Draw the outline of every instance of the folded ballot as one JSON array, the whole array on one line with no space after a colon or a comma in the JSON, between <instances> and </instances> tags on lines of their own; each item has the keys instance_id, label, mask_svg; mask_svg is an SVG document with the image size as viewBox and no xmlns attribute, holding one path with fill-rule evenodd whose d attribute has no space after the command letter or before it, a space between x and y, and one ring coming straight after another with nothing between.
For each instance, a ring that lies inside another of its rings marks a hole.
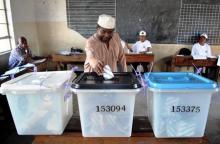
<instances>
[{"instance_id":1,"label":"folded ballot","mask_svg":"<svg viewBox=\"0 0 220 144\"><path fill-rule=\"evenodd\" d=\"M114 78L114 74L112 72L110 67L108 66L110 65L105 65L104 68L103 76L105 80L108 80Z\"/></svg>"}]
</instances>

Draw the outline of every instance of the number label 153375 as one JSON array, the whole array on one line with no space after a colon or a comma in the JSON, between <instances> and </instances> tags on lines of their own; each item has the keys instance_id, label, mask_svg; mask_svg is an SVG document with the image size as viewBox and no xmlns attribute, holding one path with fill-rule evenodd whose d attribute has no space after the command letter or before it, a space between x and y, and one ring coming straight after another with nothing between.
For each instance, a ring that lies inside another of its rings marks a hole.
<instances>
[{"instance_id":1,"label":"number label 153375","mask_svg":"<svg viewBox=\"0 0 220 144\"><path fill-rule=\"evenodd\" d=\"M192 112L199 113L200 111L200 106L172 106L171 108L171 112Z\"/></svg>"}]
</instances>

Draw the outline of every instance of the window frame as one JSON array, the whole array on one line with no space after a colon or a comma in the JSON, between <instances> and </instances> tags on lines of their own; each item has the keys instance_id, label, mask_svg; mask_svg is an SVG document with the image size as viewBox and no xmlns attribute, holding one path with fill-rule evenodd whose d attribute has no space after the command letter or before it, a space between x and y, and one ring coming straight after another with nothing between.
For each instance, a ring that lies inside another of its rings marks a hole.
<instances>
[{"instance_id":1,"label":"window frame","mask_svg":"<svg viewBox=\"0 0 220 144\"><path fill-rule=\"evenodd\" d=\"M0 40L8 39L9 41L9 46L10 46L9 50L5 50L1 52L0 51L0 55L4 53L10 52L12 49L12 39L10 38L12 38L10 34L10 30L9 25L8 15L7 11L9 10L7 10L6 1L5 0L1 0L3 1L3 9L0 9L2 11L4 11L5 15L6 23L0 23L1 24L5 24L7 28L7 36L0 37Z\"/></svg>"}]
</instances>

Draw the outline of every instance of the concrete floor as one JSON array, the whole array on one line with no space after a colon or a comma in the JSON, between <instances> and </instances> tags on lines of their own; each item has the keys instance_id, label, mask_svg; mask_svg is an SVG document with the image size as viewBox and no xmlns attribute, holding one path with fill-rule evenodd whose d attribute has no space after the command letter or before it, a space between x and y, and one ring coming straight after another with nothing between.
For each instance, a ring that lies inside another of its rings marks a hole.
<instances>
[{"instance_id":1,"label":"concrete floor","mask_svg":"<svg viewBox=\"0 0 220 144\"><path fill-rule=\"evenodd\" d=\"M210 144L219 144L220 142L220 111L219 113L220 107L220 92L216 92L212 97L209 113L206 129L205 135L208 137L209 143ZM134 116L144 116L148 115L146 113L147 104L146 106L147 97L142 95L144 95L144 94L143 90L136 98L135 107ZM31 144L34 137L32 136L18 136L15 130L10 136L8 136L7 140L3 142L1 141L0 143L5 144L15 144L13 143L22 144ZM78 106L77 99L76 95L73 95L73 104L74 116L79 116Z\"/></svg>"}]
</instances>

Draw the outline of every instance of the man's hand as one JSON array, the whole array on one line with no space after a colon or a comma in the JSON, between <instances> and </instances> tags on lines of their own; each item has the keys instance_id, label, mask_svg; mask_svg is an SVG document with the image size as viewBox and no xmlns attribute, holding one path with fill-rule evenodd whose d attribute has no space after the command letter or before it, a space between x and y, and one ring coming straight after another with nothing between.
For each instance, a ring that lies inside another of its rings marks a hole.
<instances>
[{"instance_id":1,"label":"man's hand","mask_svg":"<svg viewBox=\"0 0 220 144\"><path fill-rule=\"evenodd\" d=\"M32 58L31 57L29 53L29 48L27 47L29 46L25 47L25 52L24 59L26 63L30 62Z\"/></svg>"},{"instance_id":2,"label":"man's hand","mask_svg":"<svg viewBox=\"0 0 220 144\"><path fill-rule=\"evenodd\" d=\"M100 61L96 60L95 61L90 63L91 66L95 72L99 75L101 75L102 74L104 70L103 71L104 65L104 63Z\"/></svg>"},{"instance_id":3,"label":"man's hand","mask_svg":"<svg viewBox=\"0 0 220 144\"><path fill-rule=\"evenodd\" d=\"M103 62L99 61L98 61L94 68L94 71L99 75L101 75L102 74L104 70L103 71L104 66Z\"/></svg>"}]
</instances>

